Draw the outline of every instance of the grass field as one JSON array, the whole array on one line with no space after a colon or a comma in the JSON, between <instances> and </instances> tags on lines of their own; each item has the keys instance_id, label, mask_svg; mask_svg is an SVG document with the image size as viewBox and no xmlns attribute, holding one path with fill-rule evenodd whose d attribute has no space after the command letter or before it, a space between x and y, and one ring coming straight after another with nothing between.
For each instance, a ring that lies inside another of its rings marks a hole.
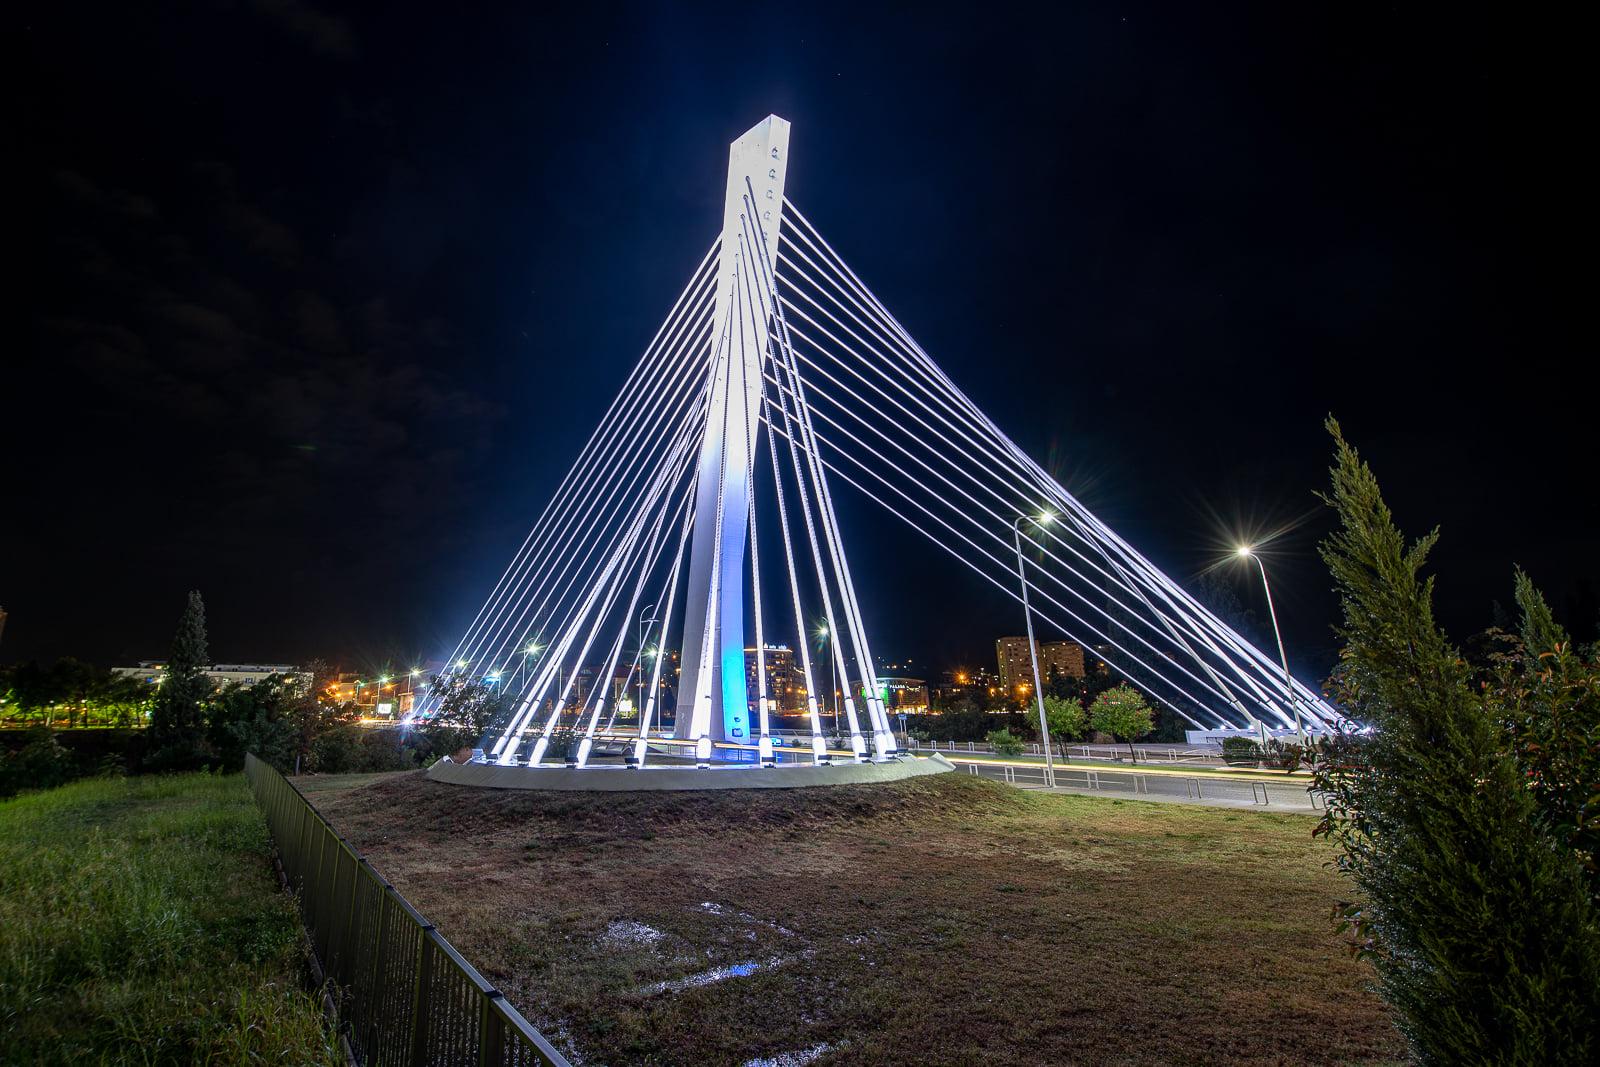
<instances>
[{"instance_id":1,"label":"grass field","mask_svg":"<svg viewBox=\"0 0 1600 1067\"><path fill-rule=\"evenodd\" d=\"M1369 983L1369 970L1343 953L1327 920L1341 887L1308 817L1036 794L954 773L886 785L739 793L593 794L471 790L429 782L419 772L319 792L314 799L338 826L509 998L581 1063L986 1064L1393 1063L1404 1051Z\"/></svg>"},{"instance_id":2,"label":"grass field","mask_svg":"<svg viewBox=\"0 0 1600 1067\"><path fill-rule=\"evenodd\" d=\"M270 869L266 829L241 775L93 779L0 802L0 1064L342 1064L304 977L296 915Z\"/></svg>"}]
</instances>

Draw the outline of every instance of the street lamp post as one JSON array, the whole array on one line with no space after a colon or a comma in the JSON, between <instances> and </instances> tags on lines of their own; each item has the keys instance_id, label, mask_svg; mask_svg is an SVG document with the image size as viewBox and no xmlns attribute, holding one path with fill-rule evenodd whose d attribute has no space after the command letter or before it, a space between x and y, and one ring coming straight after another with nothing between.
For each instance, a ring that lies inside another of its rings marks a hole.
<instances>
[{"instance_id":1,"label":"street lamp post","mask_svg":"<svg viewBox=\"0 0 1600 1067\"><path fill-rule=\"evenodd\" d=\"M1034 691L1038 713L1042 746L1045 757L1045 780L1048 787L1054 788L1056 783L1038 662L1031 616L1031 610L1020 531L1021 522L1030 517L1019 515L1013 524L1014 539L1025 619ZM1049 513L1044 513L1035 521L1037 525L1042 525L1050 520Z\"/></svg>"},{"instance_id":2,"label":"street lamp post","mask_svg":"<svg viewBox=\"0 0 1600 1067\"><path fill-rule=\"evenodd\" d=\"M643 690L645 666L645 649L644 640L647 625L653 625L657 620L656 612L657 604L651 604L642 611L639 620L639 633L637 677L637 693L636 714L640 716L638 720L642 729L642 710L644 706Z\"/></svg>"},{"instance_id":3,"label":"street lamp post","mask_svg":"<svg viewBox=\"0 0 1600 1067\"><path fill-rule=\"evenodd\" d=\"M1295 697L1292 678L1270 590L1270 586L1263 562L1258 554L1254 553L1252 546L1244 545L1238 548L1237 552L1240 557L1253 559L1257 564L1261 577L1283 669L1286 693L1286 698L1294 715L1295 726L1298 739L1303 749L1306 743L1306 737L1301 718L1299 703Z\"/></svg>"},{"instance_id":4,"label":"street lamp post","mask_svg":"<svg viewBox=\"0 0 1600 1067\"><path fill-rule=\"evenodd\" d=\"M831 683L830 692L830 703L833 735L837 737L840 733L839 719L837 672L837 664L831 647L832 635L828 626L824 623L818 630L818 635L823 639L829 662Z\"/></svg>"}]
</instances>

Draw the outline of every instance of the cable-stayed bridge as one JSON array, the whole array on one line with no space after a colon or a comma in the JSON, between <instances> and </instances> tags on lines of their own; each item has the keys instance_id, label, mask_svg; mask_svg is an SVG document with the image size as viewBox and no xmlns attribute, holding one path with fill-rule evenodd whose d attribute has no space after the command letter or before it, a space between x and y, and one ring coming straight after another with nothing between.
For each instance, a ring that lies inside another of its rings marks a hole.
<instances>
[{"instance_id":1,"label":"cable-stayed bridge","mask_svg":"<svg viewBox=\"0 0 1600 1067\"><path fill-rule=\"evenodd\" d=\"M843 482L1018 603L1024 615L1108 657L1136 686L1199 730L1328 725L1335 709L1220 620L1107 527L1009 439L949 378L785 194L790 123L772 115L732 143L722 229L449 659L451 666L412 713L413 720L439 714L452 687L482 681L512 695L512 715L484 737L481 761L503 767L546 765L555 739L564 765L588 766L601 738L615 739L619 711L631 718L625 766L645 767L670 694L675 700L671 737L703 767L725 743L754 746L759 767L773 762L769 650L774 636L791 640L814 763L829 762L818 696L836 680L843 693L843 724L855 762L886 761L898 755L860 604L874 590L851 571L832 489ZM830 638L815 655L807 638L820 622ZM637 708L623 706L630 691L642 695Z\"/></svg>"}]
</instances>

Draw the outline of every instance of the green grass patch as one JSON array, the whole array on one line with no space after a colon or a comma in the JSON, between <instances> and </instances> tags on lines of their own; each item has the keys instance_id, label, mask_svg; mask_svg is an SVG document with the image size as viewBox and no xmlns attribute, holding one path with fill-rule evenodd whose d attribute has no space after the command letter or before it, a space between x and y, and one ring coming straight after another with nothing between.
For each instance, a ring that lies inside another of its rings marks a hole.
<instances>
[{"instance_id":1,"label":"green grass patch","mask_svg":"<svg viewBox=\"0 0 1600 1067\"><path fill-rule=\"evenodd\" d=\"M93 779L0 802L0 1060L9 1063L340 1063L337 1046L305 981L297 915L270 868L268 833L241 775Z\"/></svg>"}]
</instances>

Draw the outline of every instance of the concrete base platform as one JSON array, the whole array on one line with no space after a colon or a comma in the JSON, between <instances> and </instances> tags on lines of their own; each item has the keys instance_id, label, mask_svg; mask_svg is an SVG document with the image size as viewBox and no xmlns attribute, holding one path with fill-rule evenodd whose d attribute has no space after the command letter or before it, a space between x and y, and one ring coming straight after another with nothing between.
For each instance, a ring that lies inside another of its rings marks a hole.
<instances>
[{"instance_id":1,"label":"concrete base platform","mask_svg":"<svg viewBox=\"0 0 1600 1067\"><path fill-rule=\"evenodd\" d=\"M952 771L956 767L937 753L929 758L905 757L882 763L839 762L822 766L800 763L764 768L751 764L715 765L708 768L666 765L632 769L616 766L592 766L579 769L559 765L539 766L502 766L484 763L457 763L445 756L426 772L431 780L466 786L503 789L538 789L584 791L665 791L811 787L888 782Z\"/></svg>"}]
</instances>

